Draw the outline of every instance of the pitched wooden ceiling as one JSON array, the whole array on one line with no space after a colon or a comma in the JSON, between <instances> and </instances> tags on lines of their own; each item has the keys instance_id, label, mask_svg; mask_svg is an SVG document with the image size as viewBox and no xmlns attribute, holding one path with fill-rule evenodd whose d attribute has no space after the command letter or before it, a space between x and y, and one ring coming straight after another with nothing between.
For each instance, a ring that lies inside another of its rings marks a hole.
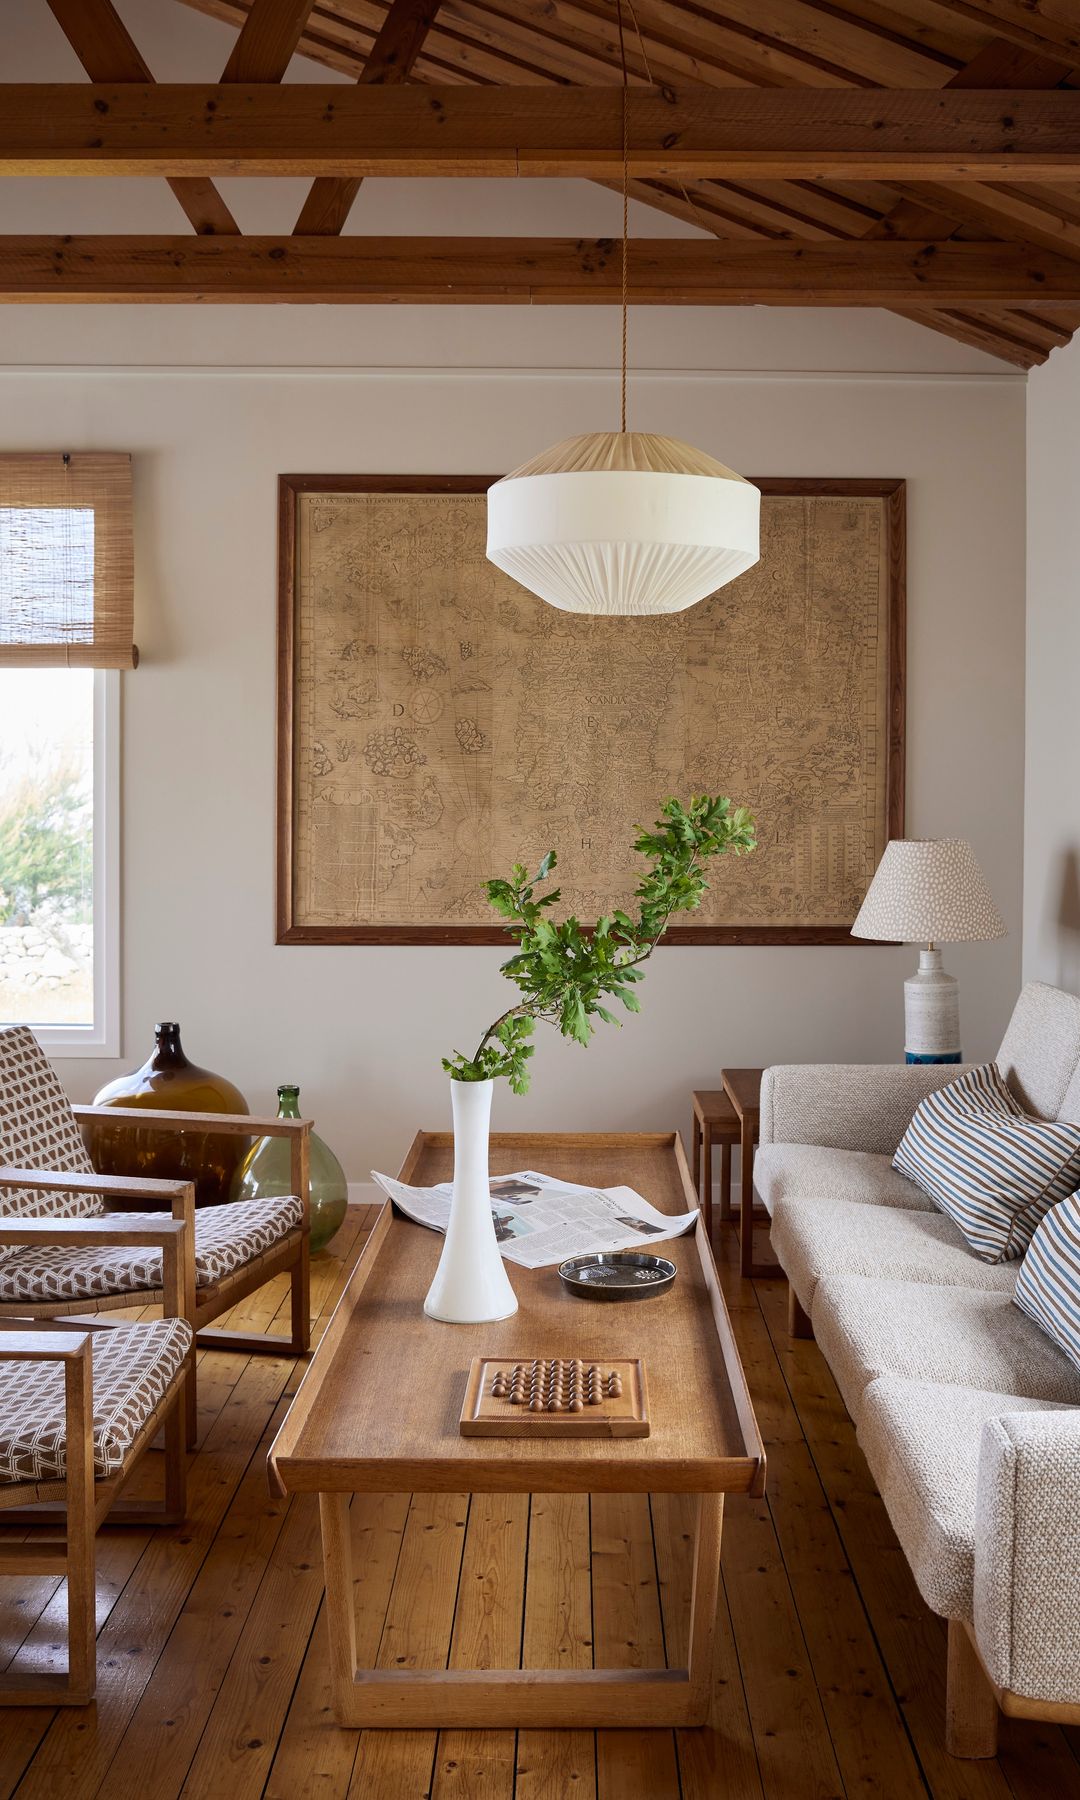
<instances>
[{"instance_id":1,"label":"pitched wooden ceiling","mask_svg":"<svg viewBox=\"0 0 1080 1800\"><path fill-rule=\"evenodd\" d=\"M1080 0L896 0L623 0L626 60L633 87L659 87L674 116L704 90L727 89L732 109L755 111L744 90L803 90L799 127L775 140L786 145L820 116L832 155L774 155L785 176L756 174L770 159L743 157L737 179L680 171L633 177L632 196L724 240L731 248L722 259L699 238L634 246L635 300L694 299L891 305L894 311L1024 368L1040 362L1080 324L1080 116L1071 103L1080 61ZM360 184L360 175L339 171L315 178L292 239L194 245L179 257L174 239L132 240L15 240L0 241L0 292L37 298L52 280L70 297L177 298L613 299L618 262L604 243L338 238ZM277 83L294 50L369 87L407 83L442 91L609 87L622 81L615 0L202 0L176 0L239 27L236 43L222 83ZM152 78L109 0L48 0L93 82L147 84ZM238 227L207 172L169 174L172 190L202 239L238 238ZM885 88L897 90L897 125L914 118L911 157L893 156L889 180L878 179L873 135ZM224 142L230 121L216 101L193 120L178 166L219 166L192 145ZM933 110L915 103L951 89L943 127L952 156L927 156ZM148 120L143 110L125 144L147 125L143 154L167 139L173 116ZM244 136L262 98L255 94L237 128L238 169L253 149ZM109 131L128 129L110 93L114 116L86 154L108 155ZM259 172L295 170L297 158L268 160L269 129ZM431 98L450 139L455 101ZM588 164L608 186L619 186L617 165ZM139 281L116 245L140 246ZM1028 116L1057 136L1025 138ZM842 90L869 90L871 113L854 95L845 103ZM514 103L523 115L534 97L519 92ZM52 89L59 118L65 90Z\"/></svg>"}]
</instances>

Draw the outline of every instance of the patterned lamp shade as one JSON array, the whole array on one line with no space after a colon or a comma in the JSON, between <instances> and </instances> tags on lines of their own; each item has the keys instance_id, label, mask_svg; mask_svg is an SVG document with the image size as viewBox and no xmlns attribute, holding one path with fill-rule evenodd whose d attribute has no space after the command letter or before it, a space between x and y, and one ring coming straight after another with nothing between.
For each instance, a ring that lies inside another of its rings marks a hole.
<instances>
[{"instance_id":1,"label":"patterned lamp shade","mask_svg":"<svg viewBox=\"0 0 1080 1800\"><path fill-rule=\"evenodd\" d=\"M851 930L853 936L882 941L928 944L993 940L1004 936L1007 931L968 841L949 838L934 840L892 840L888 844Z\"/></svg>"}]
</instances>

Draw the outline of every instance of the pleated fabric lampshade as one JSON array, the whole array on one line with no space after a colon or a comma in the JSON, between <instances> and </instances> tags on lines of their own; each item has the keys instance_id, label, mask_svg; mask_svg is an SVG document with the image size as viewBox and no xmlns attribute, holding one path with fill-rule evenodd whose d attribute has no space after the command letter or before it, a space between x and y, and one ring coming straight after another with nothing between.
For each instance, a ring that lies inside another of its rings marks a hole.
<instances>
[{"instance_id":1,"label":"pleated fabric lampshade","mask_svg":"<svg viewBox=\"0 0 1080 1800\"><path fill-rule=\"evenodd\" d=\"M760 491L704 452L678 440L647 433L619 431L567 438L494 484L488 492L488 557L500 568L553 606L573 613L639 615L674 613L693 605L755 564L759 558Z\"/></svg>"}]
</instances>

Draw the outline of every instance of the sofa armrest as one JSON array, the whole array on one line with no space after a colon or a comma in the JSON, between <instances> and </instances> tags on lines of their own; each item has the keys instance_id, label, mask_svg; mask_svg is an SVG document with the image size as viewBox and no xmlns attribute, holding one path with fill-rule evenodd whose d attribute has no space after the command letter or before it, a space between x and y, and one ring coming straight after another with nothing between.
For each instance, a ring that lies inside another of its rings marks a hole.
<instances>
[{"instance_id":1,"label":"sofa armrest","mask_svg":"<svg viewBox=\"0 0 1080 1800\"><path fill-rule=\"evenodd\" d=\"M760 1108L760 1142L800 1143L830 1148L886 1154L894 1153L919 1103L928 1093L956 1078L968 1065L858 1065L812 1064L774 1066L763 1071Z\"/></svg>"},{"instance_id":2,"label":"sofa armrest","mask_svg":"<svg viewBox=\"0 0 1080 1800\"><path fill-rule=\"evenodd\" d=\"M990 1678L998 1688L1036 1700L1080 1704L1080 1531L1080 1409L1005 1414L987 1422L982 1433L977 1486L974 1621L977 1646Z\"/></svg>"}]
</instances>

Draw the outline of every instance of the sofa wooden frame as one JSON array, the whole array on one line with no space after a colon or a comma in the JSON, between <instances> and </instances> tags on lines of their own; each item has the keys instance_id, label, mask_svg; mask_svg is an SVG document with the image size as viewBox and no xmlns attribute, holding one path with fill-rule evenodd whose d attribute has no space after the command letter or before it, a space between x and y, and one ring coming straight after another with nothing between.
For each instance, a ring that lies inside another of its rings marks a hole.
<instances>
[{"instance_id":1,"label":"sofa wooden frame","mask_svg":"<svg viewBox=\"0 0 1080 1800\"><path fill-rule=\"evenodd\" d=\"M97 1481L94 1470L92 1337L95 1327L63 1322L48 1326L2 1320L0 1324L0 1363L55 1362L63 1369L65 1388L66 1477L62 1480L14 1483L0 1486L0 1523L23 1527L51 1526L63 1519L63 1536L0 1543L0 1575L38 1576L61 1575L67 1579L67 1673L8 1670L0 1674L0 1706L89 1704L96 1684L96 1533L102 1523L180 1524L186 1513L186 1459L183 1411L179 1403L193 1360L192 1347L162 1399L145 1420L117 1472ZM164 1478L162 1499L116 1502L140 1457L162 1428L164 1432ZM164 1258L178 1269L181 1229L171 1220L172 1234L162 1245Z\"/></svg>"},{"instance_id":2,"label":"sofa wooden frame","mask_svg":"<svg viewBox=\"0 0 1080 1800\"><path fill-rule=\"evenodd\" d=\"M73 1106L71 1110L80 1127L99 1121L118 1127L250 1137L277 1136L289 1139L292 1187L303 1203L303 1221L269 1249L214 1284L195 1288L195 1186L190 1182L97 1174L70 1174L0 1166L0 1190L25 1189L62 1194L101 1194L109 1210L102 1216L71 1219L0 1217L0 1245L55 1244L116 1247L165 1246L166 1223L136 1227L121 1216L124 1211L170 1210L169 1226L180 1233L177 1274L171 1278L167 1261L163 1265L163 1287L77 1300L0 1302L0 1318L75 1319L131 1306L161 1304L163 1316L183 1317L192 1325L199 1348L303 1356L310 1345L310 1120L125 1108ZM290 1329L287 1336L212 1329L213 1320L281 1273L290 1277ZM193 1448L198 1427L195 1364L186 1383L187 1442Z\"/></svg>"}]
</instances>

